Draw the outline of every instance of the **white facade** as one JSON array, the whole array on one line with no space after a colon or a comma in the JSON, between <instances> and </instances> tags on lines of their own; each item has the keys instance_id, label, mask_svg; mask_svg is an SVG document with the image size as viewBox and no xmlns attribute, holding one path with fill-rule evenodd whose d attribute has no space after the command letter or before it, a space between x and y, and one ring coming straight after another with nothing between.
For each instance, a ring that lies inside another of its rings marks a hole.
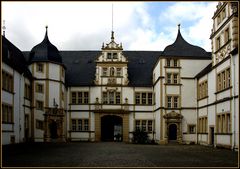
<instances>
[{"instance_id":1,"label":"white facade","mask_svg":"<svg viewBox=\"0 0 240 169\"><path fill-rule=\"evenodd\" d=\"M239 68L239 56L236 50L238 37L236 29L236 21L237 17L231 7L236 7L229 2L219 4L213 18L214 23L211 37L212 41L212 58L196 56L197 57L160 56L152 69L152 86L129 86L130 81L128 68L129 60L123 53L122 44L115 43L113 31L110 43L102 46L101 54L95 59L96 67L94 85L88 86L67 86L65 80L65 66L58 63L50 62L34 62L28 65L34 79L31 81L4 63L2 68L14 76L14 94L2 90L2 97L3 103L13 105L14 124L2 124L3 144L11 144L11 137L15 136L15 142L31 141L50 141L55 138L61 141L112 141L116 139L116 130L120 133L121 141L132 142L133 133L136 129L141 128L148 132L149 139L161 144L165 144L174 140L180 143L210 145L238 149L239 135L239 80L238 76ZM31 98L24 97L26 83L31 87ZM224 74L220 81L218 75Z\"/></svg>"}]
</instances>

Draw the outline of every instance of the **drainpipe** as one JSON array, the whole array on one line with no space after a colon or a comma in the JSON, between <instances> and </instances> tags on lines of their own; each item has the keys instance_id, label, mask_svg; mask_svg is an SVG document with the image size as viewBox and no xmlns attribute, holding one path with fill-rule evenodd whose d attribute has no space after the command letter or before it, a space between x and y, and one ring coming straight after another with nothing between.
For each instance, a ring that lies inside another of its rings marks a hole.
<instances>
[{"instance_id":1,"label":"drainpipe","mask_svg":"<svg viewBox=\"0 0 240 169\"><path fill-rule=\"evenodd\" d=\"M22 81L22 77L23 75L24 74L20 75L20 80L19 84L20 82L19 86L18 90L19 88L19 144L21 141L21 132L22 128L21 123L21 118L22 114L21 107L21 95L22 97L21 93L22 89L21 88L22 84L21 86Z\"/></svg>"},{"instance_id":2,"label":"drainpipe","mask_svg":"<svg viewBox=\"0 0 240 169\"><path fill-rule=\"evenodd\" d=\"M234 141L233 146L233 150L235 149L236 145L236 140L235 142L236 136L236 117L235 102L235 62L233 58L232 54L230 54L232 62L233 62L233 70L232 68L233 72L233 76L232 77L233 81L232 85L233 83L233 111L234 115L233 120L234 120L233 133L233 137Z\"/></svg>"}]
</instances>

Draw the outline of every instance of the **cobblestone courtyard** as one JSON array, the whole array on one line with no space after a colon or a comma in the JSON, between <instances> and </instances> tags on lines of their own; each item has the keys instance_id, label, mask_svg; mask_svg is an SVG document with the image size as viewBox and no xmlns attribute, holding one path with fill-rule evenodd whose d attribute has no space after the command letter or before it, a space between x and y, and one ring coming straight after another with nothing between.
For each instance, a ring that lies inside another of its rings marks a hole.
<instances>
[{"instance_id":1,"label":"cobblestone courtyard","mask_svg":"<svg viewBox=\"0 0 240 169\"><path fill-rule=\"evenodd\" d=\"M238 167L238 152L230 151L232 150L220 149L197 145L179 145L175 144L161 145L139 145L122 143L110 142L87 143L75 142L68 143L37 143L25 144L7 145L2 147L2 167L77 167Z\"/></svg>"}]
</instances>

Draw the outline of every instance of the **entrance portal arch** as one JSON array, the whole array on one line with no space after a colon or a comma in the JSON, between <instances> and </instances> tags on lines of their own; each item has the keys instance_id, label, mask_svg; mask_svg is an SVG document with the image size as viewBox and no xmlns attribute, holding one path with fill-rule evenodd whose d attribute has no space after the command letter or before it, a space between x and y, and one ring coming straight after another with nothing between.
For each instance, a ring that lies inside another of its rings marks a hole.
<instances>
[{"instance_id":1,"label":"entrance portal arch","mask_svg":"<svg viewBox=\"0 0 240 169\"><path fill-rule=\"evenodd\" d=\"M123 139L123 121L122 117L121 117L114 115L106 115L101 117L101 140L104 141L122 141Z\"/></svg>"}]
</instances>

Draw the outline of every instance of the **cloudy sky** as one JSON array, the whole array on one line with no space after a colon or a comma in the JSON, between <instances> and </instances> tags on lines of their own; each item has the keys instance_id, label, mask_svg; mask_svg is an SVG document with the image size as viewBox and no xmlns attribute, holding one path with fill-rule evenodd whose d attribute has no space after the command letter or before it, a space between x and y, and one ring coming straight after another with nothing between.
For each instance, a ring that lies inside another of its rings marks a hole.
<instances>
[{"instance_id":1,"label":"cloudy sky","mask_svg":"<svg viewBox=\"0 0 240 169\"><path fill-rule=\"evenodd\" d=\"M28 51L43 40L45 33L45 26L48 25L48 35L51 42L60 50L100 50L103 42L107 44L110 40L112 25L112 3L113 5L113 27L115 34L115 41L118 43L122 42L124 50L153 50L158 51L163 50L166 46L171 44L175 41L177 33L177 25L181 23L181 32L185 40L194 45L200 46L209 52L211 49L210 34L212 26L212 17L216 8L217 2L2 2L2 23L5 19L6 33L6 37L22 51Z\"/></svg>"}]
</instances>

